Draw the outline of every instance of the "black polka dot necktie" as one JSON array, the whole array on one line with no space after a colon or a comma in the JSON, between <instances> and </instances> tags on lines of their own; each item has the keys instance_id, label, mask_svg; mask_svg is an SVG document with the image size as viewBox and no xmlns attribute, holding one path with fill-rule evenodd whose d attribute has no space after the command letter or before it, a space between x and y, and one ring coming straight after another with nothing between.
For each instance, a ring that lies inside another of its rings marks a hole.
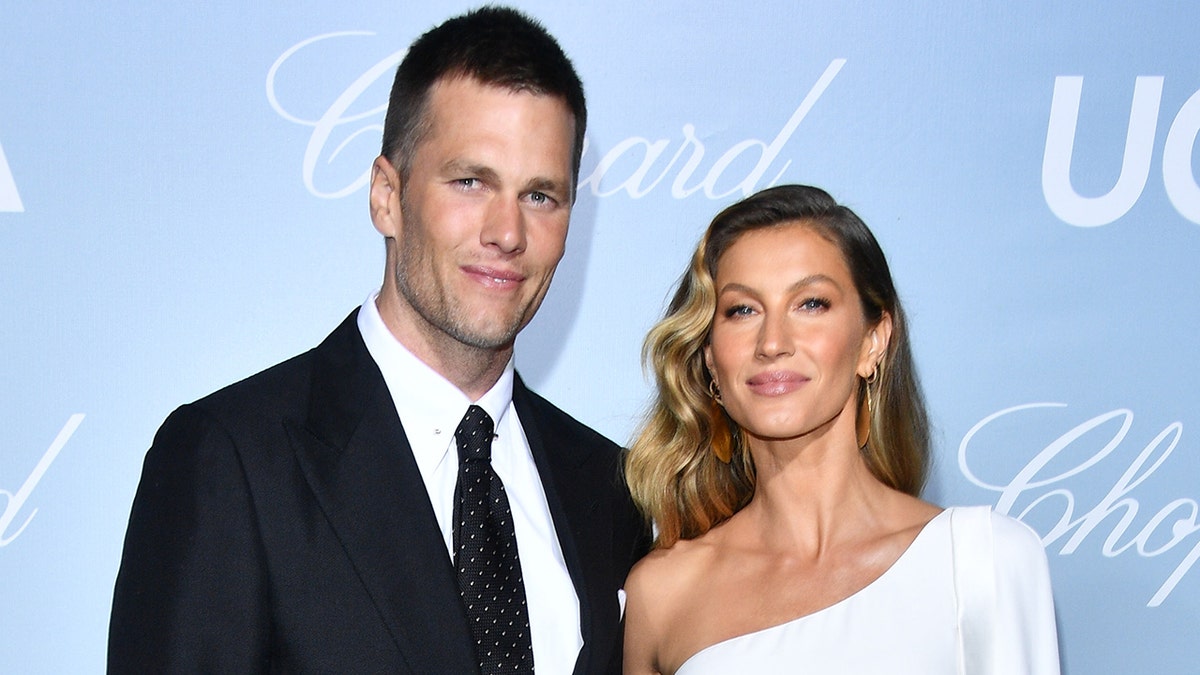
<instances>
[{"instance_id":1,"label":"black polka dot necktie","mask_svg":"<svg viewBox=\"0 0 1200 675\"><path fill-rule=\"evenodd\" d=\"M533 658L527 607L510 506L502 483L491 467L491 444L494 430L493 421L481 407L472 404L455 432L459 461L454 541L458 584L476 646L477 658L483 675L498 673L533 673Z\"/></svg>"}]
</instances>

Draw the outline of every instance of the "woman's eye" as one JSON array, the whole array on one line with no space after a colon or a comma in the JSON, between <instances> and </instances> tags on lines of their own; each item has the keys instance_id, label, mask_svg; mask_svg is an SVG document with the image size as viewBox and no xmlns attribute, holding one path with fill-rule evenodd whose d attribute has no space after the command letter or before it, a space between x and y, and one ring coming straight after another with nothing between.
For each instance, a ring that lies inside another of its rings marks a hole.
<instances>
[{"instance_id":1,"label":"woman's eye","mask_svg":"<svg viewBox=\"0 0 1200 675\"><path fill-rule=\"evenodd\" d=\"M746 305L735 305L726 309L724 313L727 319L739 316L747 316L753 314L753 309Z\"/></svg>"},{"instance_id":2,"label":"woman's eye","mask_svg":"<svg viewBox=\"0 0 1200 675\"><path fill-rule=\"evenodd\" d=\"M806 311L820 311L828 308L830 304L828 300L821 298L810 298L805 300L800 304L800 308Z\"/></svg>"}]
</instances>

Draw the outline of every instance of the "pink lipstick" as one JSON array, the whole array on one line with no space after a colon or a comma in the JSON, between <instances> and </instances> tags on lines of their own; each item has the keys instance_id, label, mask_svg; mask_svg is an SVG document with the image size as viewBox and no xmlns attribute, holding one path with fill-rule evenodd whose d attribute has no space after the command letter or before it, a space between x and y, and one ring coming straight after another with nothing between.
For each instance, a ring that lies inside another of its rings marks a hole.
<instances>
[{"instance_id":1,"label":"pink lipstick","mask_svg":"<svg viewBox=\"0 0 1200 675\"><path fill-rule=\"evenodd\" d=\"M754 393L766 396L777 396L793 392L808 382L809 378L793 371L779 370L760 373L747 380L747 386Z\"/></svg>"}]
</instances>

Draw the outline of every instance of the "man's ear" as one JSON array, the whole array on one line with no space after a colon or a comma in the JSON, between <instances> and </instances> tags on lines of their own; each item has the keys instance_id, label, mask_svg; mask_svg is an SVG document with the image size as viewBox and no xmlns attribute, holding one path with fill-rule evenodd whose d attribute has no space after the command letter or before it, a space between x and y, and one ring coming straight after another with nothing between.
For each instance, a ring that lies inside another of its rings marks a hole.
<instances>
[{"instance_id":1,"label":"man's ear","mask_svg":"<svg viewBox=\"0 0 1200 675\"><path fill-rule=\"evenodd\" d=\"M371 171L369 197L370 216L376 230L387 239L394 239L399 236L402 225L400 205L401 184L398 172L387 158L381 155L375 159Z\"/></svg>"}]
</instances>

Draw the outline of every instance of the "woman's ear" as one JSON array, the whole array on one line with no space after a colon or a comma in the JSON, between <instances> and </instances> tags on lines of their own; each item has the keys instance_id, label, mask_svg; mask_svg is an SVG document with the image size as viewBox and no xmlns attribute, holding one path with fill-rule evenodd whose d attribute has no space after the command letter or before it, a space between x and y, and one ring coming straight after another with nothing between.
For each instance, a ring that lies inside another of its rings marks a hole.
<instances>
[{"instance_id":1,"label":"woman's ear","mask_svg":"<svg viewBox=\"0 0 1200 675\"><path fill-rule=\"evenodd\" d=\"M893 329L892 315L885 311L878 322L870 328L864 337L860 352L860 358L856 372L865 379L870 378L882 361L890 343Z\"/></svg>"},{"instance_id":2,"label":"woman's ear","mask_svg":"<svg viewBox=\"0 0 1200 675\"><path fill-rule=\"evenodd\" d=\"M703 351L705 366L711 378L719 390L720 385L713 363L711 344L706 344Z\"/></svg>"}]
</instances>

